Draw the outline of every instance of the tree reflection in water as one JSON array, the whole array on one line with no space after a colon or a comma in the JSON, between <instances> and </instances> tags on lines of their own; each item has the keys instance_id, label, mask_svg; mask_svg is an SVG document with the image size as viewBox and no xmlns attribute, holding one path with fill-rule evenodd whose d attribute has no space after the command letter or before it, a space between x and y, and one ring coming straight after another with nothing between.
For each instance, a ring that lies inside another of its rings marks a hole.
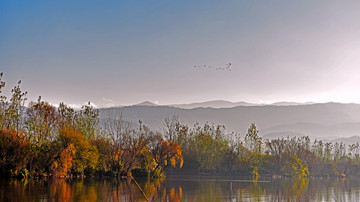
<instances>
[{"instance_id":1,"label":"tree reflection in water","mask_svg":"<svg viewBox=\"0 0 360 202\"><path fill-rule=\"evenodd\" d=\"M305 178L293 179L284 179L269 181L257 181L259 182L229 179L219 179L187 178L176 177L163 180L157 179L138 179L140 184L150 201L360 201L360 179L309 179ZM17 180L0 180L0 201L110 201L145 201L141 193L133 182L127 179L115 178L87 178L83 179L53 179L21 181Z\"/></svg>"}]
</instances>

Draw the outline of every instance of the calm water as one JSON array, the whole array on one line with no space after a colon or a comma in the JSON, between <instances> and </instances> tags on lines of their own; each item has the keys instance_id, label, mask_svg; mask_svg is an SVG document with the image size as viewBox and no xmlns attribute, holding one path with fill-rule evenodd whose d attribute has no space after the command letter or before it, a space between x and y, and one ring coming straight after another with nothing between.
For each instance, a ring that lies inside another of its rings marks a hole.
<instances>
[{"instance_id":1,"label":"calm water","mask_svg":"<svg viewBox=\"0 0 360 202\"><path fill-rule=\"evenodd\" d=\"M360 179L309 179L287 180L283 179L277 180L252 182L254 181L239 180L227 178L211 178L183 177L173 176L161 181L159 180L139 179L139 183L143 188L150 201L259 201L360 201ZM75 179L67 180L61 179L21 181L17 180L0 180L0 201L144 201L144 198L134 183L126 179L100 178L89 178L85 179Z\"/></svg>"}]
</instances>

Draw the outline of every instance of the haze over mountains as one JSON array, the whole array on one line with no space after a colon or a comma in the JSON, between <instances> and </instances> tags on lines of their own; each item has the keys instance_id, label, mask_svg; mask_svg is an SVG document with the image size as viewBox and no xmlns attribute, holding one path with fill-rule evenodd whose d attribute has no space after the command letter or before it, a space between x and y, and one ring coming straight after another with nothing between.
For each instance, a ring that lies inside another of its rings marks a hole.
<instances>
[{"instance_id":1,"label":"haze over mountains","mask_svg":"<svg viewBox=\"0 0 360 202\"><path fill-rule=\"evenodd\" d=\"M202 108L230 108L240 106L263 106L267 105L282 106L303 105L312 104L316 104L312 102L301 103L299 102L277 102L270 104L261 104L245 102L241 101L242 102L232 102L224 100L215 100L211 101L199 102L187 104L180 104L162 105L158 105L154 103L148 101L142 102L131 106L171 106L179 108L187 109Z\"/></svg>"},{"instance_id":2,"label":"haze over mountains","mask_svg":"<svg viewBox=\"0 0 360 202\"><path fill-rule=\"evenodd\" d=\"M113 108L106 108L100 109L100 115L101 119L105 119L111 114L122 113L129 122L136 126L140 120L146 125L155 130L162 130L164 127L164 121L166 117L178 116L180 122L191 127L196 123L204 124L204 123L225 125L227 132L237 132L244 136L250 124L254 121L260 131L260 135L266 138L271 138L308 135L313 138L327 139L346 138L360 135L360 104L326 103L304 103L282 102L266 105L238 102L235 103L221 100L200 103L186 104L181 104L169 106L160 106L150 102L144 102L137 105Z\"/></svg>"},{"instance_id":3,"label":"haze over mountains","mask_svg":"<svg viewBox=\"0 0 360 202\"><path fill-rule=\"evenodd\" d=\"M230 108L238 106L256 106L261 104L256 104L245 102L233 102L222 100L214 100L216 101L211 101L195 103L187 104L182 104L172 105L172 106L180 108L188 109L199 108L201 107L206 108Z\"/></svg>"}]
</instances>

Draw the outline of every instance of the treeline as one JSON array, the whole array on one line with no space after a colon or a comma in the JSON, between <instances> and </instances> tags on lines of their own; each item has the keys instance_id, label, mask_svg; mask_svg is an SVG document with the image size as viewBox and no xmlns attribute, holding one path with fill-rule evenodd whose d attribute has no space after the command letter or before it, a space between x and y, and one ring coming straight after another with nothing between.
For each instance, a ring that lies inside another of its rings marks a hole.
<instances>
[{"instance_id":1,"label":"treeline","mask_svg":"<svg viewBox=\"0 0 360 202\"><path fill-rule=\"evenodd\" d=\"M175 169L174 172L185 172L205 174L222 174L251 176L257 179L259 176L276 177L284 176L291 177L335 177L360 176L360 167L359 144L355 143L348 146L342 143L334 143L317 140L311 141L308 136L287 138L281 138L269 140L263 140L260 136L255 124L251 124L243 139L238 133L225 134L225 126L217 126L206 124L202 127L197 124L192 128L175 121L169 121L173 124L167 124L172 132L168 133L171 140L179 143L181 147L185 166L181 169Z\"/></svg>"},{"instance_id":2,"label":"treeline","mask_svg":"<svg viewBox=\"0 0 360 202\"><path fill-rule=\"evenodd\" d=\"M4 176L27 177L34 177L55 176L59 177L91 175L107 175L111 176L126 175L150 176L157 177L163 176L164 172L212 175L217 174L251 176L256 179L260 176L289 176L294 177L322 176L326 177L335 176L360 176L359 144L346 145L342 143L332 143L315 140L311 141L308 137L281 138L270 140L263 140L259 134L255 124L251 124L246 134L242 137L237 133L227 134L224 126L204 124L195 124L193 128L179 123L177 117L166 118L164 122L164 130L160 132L150 130L139 121L139 127L134 129L121 114L110 114L108 118L100 123L99 112L89 104L83 106L81 110L75 110L61 102L57 108L40 99L25 106L27 92L21 92L20 82L13 88L9 99L2 94L5 84L0 73L0 175Z\"/></svg>"},{"instance_id":3,"label":"treeline","mask_svg":"<svg viewBox=\"0 0 360 202\"><path fill-rule=\"evenodd\" d=\"M57 108L41 100L41 96L36 102L31 102L25 107L27 93L21 91L20 82L12 89L10 100L2 92L5 86L1 72L0 77L0 175L18 177L46 177L55 176L59 177L93 175L109 175L113 176L135 174L149 176L160 177L168 166L182 166L183 162L181 149L178 143L162 138L161 134L150 130L140 123L140 128L132 129L126 125L124 121L110 119L105 123L105 127L101 128L99 122L99 111L93 108L90 104L83 106L81 110L77 111L61 102Z\"/></svg>"}]
</instances>

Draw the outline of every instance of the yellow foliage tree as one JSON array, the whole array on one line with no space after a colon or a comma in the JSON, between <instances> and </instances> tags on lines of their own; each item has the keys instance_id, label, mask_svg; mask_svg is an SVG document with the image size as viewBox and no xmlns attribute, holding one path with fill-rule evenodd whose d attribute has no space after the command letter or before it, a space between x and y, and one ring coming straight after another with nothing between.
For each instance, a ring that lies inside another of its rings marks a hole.
<instances>
[{"instance_id":1,"label":"yellow foliage tree","mask_svg":"<svg viewBox=\"0 0 360 202\"><path fill-rule=\"evenodd\" d=\"M96 146L90 144L81 132L77 131L71 127L67 127L60 130L59 134L59 138L60 144L62 148L68 149L63 155L65 156L74 152L73 162L66 160L67 163L71 162L71 168L74 173L82 175L85 169L95 169L99 159L99 154ZM61 159L61 154L60 157Z\"/></svg>"}]
</instances>

